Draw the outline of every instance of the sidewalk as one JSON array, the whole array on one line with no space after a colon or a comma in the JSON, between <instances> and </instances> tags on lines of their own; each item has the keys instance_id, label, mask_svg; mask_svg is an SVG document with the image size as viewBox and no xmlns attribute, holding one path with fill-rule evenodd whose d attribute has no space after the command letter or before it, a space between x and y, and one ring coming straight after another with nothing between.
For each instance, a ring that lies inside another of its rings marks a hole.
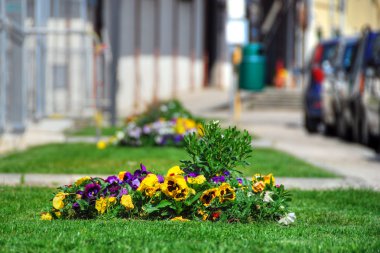
<instances>
[{"instance_id":1,"label":"sidewalk","mask_svg":"<svg viewBox=\"0 0 380 253\"><path fill-rule=\"evenodd\" d=\"M234 122L232 111L228 107L231 103L231 99L228 93L220 90L211 89L204 92L200 92L197 94L188 94L181 100L188 109L195 114L208 118L216 118L221 119L223 125L237 125L240 129L245 129L258 136L262 142L266 142L274 148L284 151L308 162L335 173L343 177L343 187L347 184L351 187L362 187L380 190L380 156L376 154L371 150L358 144L344 142L336 138L330 137L326 137L320 134L310 135L306 133L303 127L303 116L301 111L297 110L288 110L281 108L274 108L262 110L253 110L243 109L238 120ZM295 186L303 185L307 182L300 179L292 179L288 182ZM331 180L327 179L322 181L315 179L315 186L321 185L321 187L330 184Z\"/></svg>"}]
</instances>

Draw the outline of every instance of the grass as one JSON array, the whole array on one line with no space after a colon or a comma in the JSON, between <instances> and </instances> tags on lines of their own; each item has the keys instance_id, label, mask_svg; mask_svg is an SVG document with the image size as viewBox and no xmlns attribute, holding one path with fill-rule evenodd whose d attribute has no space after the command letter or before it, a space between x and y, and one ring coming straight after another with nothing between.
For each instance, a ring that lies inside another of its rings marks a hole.
<instances>
[{"instance_id":1,"label":"grass","mask_svg":"<svg viewBox=\"0 0 380 253\"><path fill-rule=\"evenodd\" d=\"M273 222L258 224L229 224L205 222L197 222L145 221L114 219L43 221L39 220L39 213L48 207L52 189L46 188L11 187L0 187L0 193L2 205L0 212L0 252L154 252L379 252L380 246L380 201L380 193L362 190L308 191L294 191L291 207L296 212L297 220L293 225L286 227Z\"/></svg>"},{"instance_id":2,"label":"grass","mask_svg":"<svg viewBox=\"0 0 380 253\"><path fill-rule=\"evenodd\" d=\"M67 135L70 136L96 136L96 130L97 130L95 126L88 126L75 130L66 132ZM114 127L111 126L107 127L102 127L101 130L101 135L104 136L111 136L115 135L116 131L122 130L124 128L122 127Z\"/></svg>"},{"instance_id":3,"label":"grass","mask_svg":"<svg viewBox=\"0 0 380 253\"><path fill-rule=\"evenodd\" d=\"M34 147L22 152L17 152L0 158L0 172L13 173L62 173L66 174L70 173L83 174L114 174L122 170L132 170L137 169L140 162L144 163L148 169L158 173L163 173L173 166L179 164L179 160L188 159L187 153L182 148L160 148L156 147L138 148L117 147L111 146L103 150L97 150L94 144L51 144ZM256 173L262 173L264 174L272 172L276 176L301 177L334 177L335 175L280 151L269 149L262 149L258 148L253 151L253 156L249 159L251 165L240 169L246 176L250 176Z\"/></svg>"}]
</instances>

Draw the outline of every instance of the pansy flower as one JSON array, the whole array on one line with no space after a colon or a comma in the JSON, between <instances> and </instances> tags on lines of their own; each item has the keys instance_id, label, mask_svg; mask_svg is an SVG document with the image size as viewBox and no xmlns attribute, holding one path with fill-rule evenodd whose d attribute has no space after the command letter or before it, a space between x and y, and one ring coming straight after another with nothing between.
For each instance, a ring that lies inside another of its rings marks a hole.
<instances>
[{"instance_id":1,"label":"pansy flower","mask_svg":"<svg viewBox=\"0 0 380 253\"><path fill-rule=\"evenodd\" d=\"M108 178L105 180L105 181L110 184L118 183L120 182L119 178L113 175L113 176L106 177Z\"/></svg>"},{"instance_id":2,"label":"pansy flower","mask_svg":"<svg viewBox=\"0 0 380 253\"><path fill-rule=\"evenodd\" d=\"M134 209L134 204L133 204L131 195L124 195L121 197L120 204L124 206L128 211Z\"/></svg>"},{"instance_id":3,"label":"pansy flower","mask_svg":"<svg viewBox=\"0 0 380 253\"><path fill-rule=\"evenodd\" d=\"M215 176L210 179L215 183L215 184L223 182L225 182L225 176L221 175L222 176Z\"/></svg>"},{"instance_id":4,"label":"pansy flower","mask_svg":"<svg viewBox=\"0 0 380 253\"><path fill-rule=\"evenodd\" d=\"M189 194L190 190L186 183L186 181L183 176L179 175L174 175L176 176L172 176L166 177L164 183L162 184L161 191L167 196L172 198L177 201L185 200Z\"/></svg>"},{"instance_id":5,"label":"pansy flower","mask_svg":"<svg viewBox=\"0 0 380 253\"><path fill-rule=\"evenodd\" d=\"M211 188L211 189L204 191L200 198L200 200L203 204L205 206L209 206L214 199L219 196L219 188Z\"/></svg>"},{"instance_id":6,"label":"pansy flower","mask_svg":"<svg viewBox=\"0 0 380 253\"><path fill-rule=\"evenodd\" d=\"M86 185L84 193L84 196L87 198L92 198L96 197L96 196L99 192L101 188L101 186L95 183L91 183L91 184Z\"/></svg>"},{"instance_id":7,"label":"pansy flower","mask_svg":"<svg viewBox=\"0 0 380 253\"><path fill-rule=\"evenodd\" d=\"M142 181L138 188L137 187L137 191L144 192L147 196L151 197L155 194L158 189L160 189L160 185L158 177L154 174L148 174Z\"/></svg>"},{"instance_id":8,"label":"pansy flower","mask_svg":"<svg viewBox=\"0 0 380 253\"><path fill-rule=\"evenodd\" d=\"M236 196L234 189L227 183L223 183L219 188L219 199L221 203L228 201L232 201L235 200Z\"/></svg>"},{"instance_id":9,"label":"pansy flower","mask_svg":"<svg viewBox=\"0 0 380 253\"><path fill-rule=\"evenodd\" d=\"M166 176L168 177L171 176L180 175L184 174L184 171L179 168L181 167L177 166L173 166L175 167L170 168L168 171Z\"/></svg>"}]
</instances>

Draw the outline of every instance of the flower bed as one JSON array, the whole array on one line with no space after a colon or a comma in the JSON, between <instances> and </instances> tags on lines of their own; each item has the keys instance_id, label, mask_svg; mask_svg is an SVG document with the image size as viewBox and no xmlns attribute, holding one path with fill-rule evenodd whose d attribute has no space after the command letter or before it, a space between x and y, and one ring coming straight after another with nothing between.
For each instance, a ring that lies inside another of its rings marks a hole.
<instances>
[{"instance_id":1,"label":"flower bed","mask_svg":"<svg viewBox=\"0 0 380 253\"><path fill-rule=\"evenodd\" d=\"M194 117L190 112L185 109L179 101L171 100L172 101L158 103L151 106L142 114L128 118L126 124L124 131L118 131L113 138L111 138L105 141L101 140L98 144L98 148L101 149L105 148L109 143L125 146L150 146L154 145L163 146L182 146L184 137L187 134L199 131L201 127L200 120Z\"/></svg>"},{"instance_id":2,"label":"flower bed","mask_svg":"<svg viewBox=\"0 0 380 253\"><path fill-rule=\"evenodd\" d=\"M142 163L139 169L133 172L123 171L116 176L110 176L106 179L98 178L84 177L76 181L73 185L61 186L52 201L52 209L42 214L41 218L45 220L60 219L93 218L106 215L117 217L141 219L167 219L184 221L188 220L238 222L249 222L267 220L274 220L286 225L294 221L295 217L288 209L287 203L291 200L289 194L282 185L276 185L273 175L255 175L250 179L243 178L239 172L235 169L237 165L244 164L251 153L251 137L246 131L240 132L235 128L221 129L217 122L213 122L204 126L201 137L194 133L186 135L184 139L186 149L190 156L190 160L182 162L181 166L175 166L168 170L165 176L151 173Z\"/></svg>"}]
</instances>

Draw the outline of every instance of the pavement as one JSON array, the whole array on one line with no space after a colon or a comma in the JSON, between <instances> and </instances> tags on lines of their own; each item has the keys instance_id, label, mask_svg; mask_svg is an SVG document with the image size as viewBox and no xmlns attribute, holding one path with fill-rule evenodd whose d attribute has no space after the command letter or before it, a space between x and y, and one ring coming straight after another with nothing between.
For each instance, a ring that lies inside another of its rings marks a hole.
<instances>
[{"instance_id":1,"label":"pavement","mask_svg":"<svg viewBox=\"0 0 380 253\"><path fill-rule=\"evenodd\" d=\"M360 188L371 189L380 191L380 157L371 150L360 145L341 141L337 138L327 137L320 134L310 135L305 132L302 125L302 114L300 110L286 110L279 108L274 108L263 110L242 110L239 118L235 117L230 109L231 101L231 94L227 91L212 89L184 94L179 98L188 109L195 114L203 117L220 119L222 125L236 125L242 129L246 129L261 138L253 141L253 147L272 147L286 152L307 161L324 169L339 174L339 178L276 178L276 183L282 183L288 188L295 188L308 190L315 189ZM72 183L84 175L30 174L0 174L0 184L12 185L55 186ZM67 142L84 141L80 139L66 139ZM88 139L90 143L96 139ZM97 176L106 177L106 175L92 175Z\"/></svg>"},{"instance_id":2,"label":"pavement","mask_svg":"<svg viewBox=\"0 0 380 253\"><path fill-rule=\"evenodd\" d=\"M341 179L285 179L286 185L292 188L312 189L341 188L368 188L380 191L380 156L368 148L358 144L345 142L333 137L327 137L321 134L310 135L303 129L302 110L285 110L281 108L274 108L258 110L247 110L243 108L238 118L233 115L232 110L225 106L231 104L231 96L226 92L214 90L210 90L202 94L187 95L183 100L185 106L191 110L194 114L209 118L215 117L221 119L223 125L237 125L240 129L245 129L254 134L260 137L260 141L276 149L286 152L317 166L341 176ZM204 103L207 107L202 106L204 99Z\"/></svg>"}]
</instances>

